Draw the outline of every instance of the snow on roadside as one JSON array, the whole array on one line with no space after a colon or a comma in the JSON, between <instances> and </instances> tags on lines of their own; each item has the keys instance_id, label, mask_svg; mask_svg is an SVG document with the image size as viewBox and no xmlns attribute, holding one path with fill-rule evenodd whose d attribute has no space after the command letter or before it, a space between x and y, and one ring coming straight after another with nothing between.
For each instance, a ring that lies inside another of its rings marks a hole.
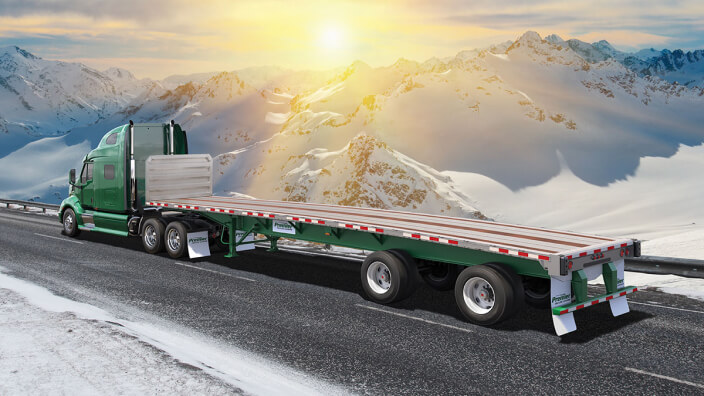
<instances>
[{"instance_id":1,"label":"snow on roadside","mask_svg":"<svg viewBox=\"0 0 704 396\"><path fill-rule=\"evenodd\" d=\"M649 274L625 271L625 284L628 286L635 286L641 289L649 288L670 294L676 294L699 300L704 301L704 279L698 278L689 278L673 275ZM588 284L603 284L603 279L600 277L592 281Z\"/></svg>"},{"instance_id":2,"label":"snow on roadside","mask_svg":"<svg viewBox=\"0 0 704 396\"><path fill-rule=\"evenodd\" d=\"M322 382L301 373L228 345L223 345L196 334L190 335L177 332L175 328L122 320L99 308L57 296L40 286L6 275L0 266L0 368L0 394L34 392L48 381L46 390L81 394L110 393L231 393L236 391L251 394L282 395L347 394L346 390ZM193 366L212 376L203 376L188 366ZM164 352L170 356L171 362L163 357ZM216 381L213 377L222 380L226 384ZM67 331L66 327L79 330Z\"/></svg>"}]
</instances>

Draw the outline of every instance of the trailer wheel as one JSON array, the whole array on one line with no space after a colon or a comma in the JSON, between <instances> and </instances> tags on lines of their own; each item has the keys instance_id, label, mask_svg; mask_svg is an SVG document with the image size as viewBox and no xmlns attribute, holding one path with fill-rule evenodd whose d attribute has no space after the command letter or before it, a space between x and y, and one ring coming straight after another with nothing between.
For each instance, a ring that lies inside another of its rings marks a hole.
<instances>
[{"instance_id":1,"label":"trailer wheel","mask_svg":"<svg viewBox=\"0 0 704 396\"><path fill-rule=\"evenodd\" d=\"M525 302L524 294L523 279L509 267L500 263L486 263L485 265L489 266L501 273L510 286L513 293L513 299L509 306L509 310L502 320L507 319L515 314L520 309L524 306L524 300Z\"/></svg>"},{"instance_id":2,"label":"trailer wheel","mask_svg":"<svg viewBox=\"0 0 704 396\"><path fill-rule=\"evenodd\" d=\"M372 300L378 303L385 304L400 300L408 295L408 282L409 272L403 260L393 253L388 251L378 251L369 255L364 261L361 267L361 279L363 288L367 296Z\"/></svg>"},{"instance_id":3,"label":"trailer wheel","mask_svg":"<svg viewBox=\"0 0 704 396\"><path fill-rule=\"evenodd\" d=\"M70 237L74 237L78 235L80 231L78 227L77 221L75 213L72 208L68 208L64 211L62 219L63 229L64 234Z\"/></svg>"},{"instance_id":4,"label":"trailer wheel","mask_svg":"<svg viewBox=\"0 0 704 396\"><path fill-rule=\"evenodd\" d=\"M150 218L145 221L142 233L142 241L145 251L151 254L160 253L164 247L164 225L157 218Z\"/></svg>"},{"instance_id":5,"label":"trailer wheel","mask_svg":"<svg viewBox=\"0 0 704 396\"><path fill-rule=\"evenodd\" d=\"M398 249L391 249L386 251L391 253L401 260L406 270L407 276L406 286L402 290L402 294L397 300L403 299L411 295L418 288L420 281L416 261L414 257L404 250Z\"/></svg>"},{"instance_id":6,"label":"trailer wheel","mask_svg":"<svg viewBox=\"0 0 704 396\"><path fill-rule=\"evenodd\" d=\"M533 277L523 277L523 284L525 292L525 299L526 303L537 308L546 308L550 307L550 281L549 279Z\"/></svg>"},{"instance_id":7,"label":"trailer wheel","mask_svg":"<svg viewBox=\"0 0 704 396\"><path fill-rule=\"evenodd\" d=\"M461 312L470 322L480 325L491 325L500 322L513 312L514 291L510 282L499 270L487 265L478 265L466 268L458 277L455 287L455 296L456 302Z\"/></svg>"},{"instance_id":8,"label":"trailer wheel","mask_svg":"<svg viewBox=\"0 0 704 396\"><path fill-rule=\"evenodd\" d=\"M187 231L185 225L178 221L174 221L169 223L164 233L164 242L166 250L170 257L175 258L179 258L183 256L187 248Z\"/></svg>"},{"instance_id":9,"label":"trailer wheel","mask_svg":"<svg viewBox=\"0 0 704 396\"><path fill-rule=\"evenodd\" d=\"M444 291L451 290L455 287L455 282L459 273L459 268L457 265L445 263L435 263L426 271L422 272L421 275L426 284L427 284L432 288L439 291Z\"/></svg>"}]
</instances>

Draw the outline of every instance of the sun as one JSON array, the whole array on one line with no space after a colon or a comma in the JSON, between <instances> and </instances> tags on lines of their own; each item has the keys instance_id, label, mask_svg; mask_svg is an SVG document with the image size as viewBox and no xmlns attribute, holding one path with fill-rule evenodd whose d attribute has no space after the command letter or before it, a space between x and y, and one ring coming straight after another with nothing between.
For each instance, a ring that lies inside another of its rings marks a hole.
<instances>
[{"instance_id":1,"label":"sun","mask_svg":"<svg viewBox=\"0 0 704 396\"><path fill-rule=\"evenodd\" d=\"M341 25L337 24L329 24L321 27L318 40L320 45L323 49L330 50L337 50L341 49L345 46L346 38L345 34L344 29Z\"/></svg>"}]
</instances>

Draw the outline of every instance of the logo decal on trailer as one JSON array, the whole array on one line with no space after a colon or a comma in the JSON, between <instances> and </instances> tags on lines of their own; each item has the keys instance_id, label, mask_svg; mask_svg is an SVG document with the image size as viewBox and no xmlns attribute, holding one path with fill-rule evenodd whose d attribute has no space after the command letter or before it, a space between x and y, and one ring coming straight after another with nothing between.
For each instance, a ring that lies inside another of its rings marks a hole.
<instances>
[{"instance_id":1,"label":"logo decal on trailer","mask_svg":"<svg viewBox=\"0 0 704 396\"><path fill-rule=\"evenodd\" d=\"M552 298L552 302L553 304L556 303L558 304L571 301L571 295L569 294L563 294L553 297Z\"/></svg>"},{"instance_id":2,"label":"logo decal on trailer","mask_svg":"<svg viewBox=\"0 0 704 396\"><path fill-rule=\"evenodd\" d=\"M273 223L272 227L272 231L275 232L289 234L293 235L297 234L295 229L290 223L283 221L274 220Z\"/></svg>"}]
</instances>

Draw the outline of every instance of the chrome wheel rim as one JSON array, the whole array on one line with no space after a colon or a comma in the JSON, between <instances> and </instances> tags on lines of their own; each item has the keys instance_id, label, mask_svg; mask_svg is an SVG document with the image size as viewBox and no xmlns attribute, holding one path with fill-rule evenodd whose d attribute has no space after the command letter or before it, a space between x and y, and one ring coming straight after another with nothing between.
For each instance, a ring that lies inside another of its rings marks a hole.
<instances>
[{"instance_id":1,"label":"chrome wheel rim","mask_svg":"<svg viewBox=\"0 0 704 396\"><path fill-rule=\"evenodd\" d=\"M391 276L390 271L387 265L379 261L375 261L367 268L367 282L372 291L377 294L384 294L391 288Z\"/></svg>"},{"instance_id":2,"label":"chrome wheel rim","mask_svg":"<svg viewBox=\"0 0 704 396\"><path fill-rule=\"evenodd\" d=\"M154 247L156 245L157 241L157 236L156 229L153 224L149 224L145 227L144 234L144 240L146 244L150 247Z\"/></svg>"},{"instance_id":3,"label":"chrome wheel rim","mask_svg":"<svg viewBox=\"0 0 704 396\"><path fill-rule=\"evenodd\" d=\"M64 227L65 231L69 232L73 230L73 225L74 223L73 216L70 212L65 214L64 219Z\"/></svg>"},{"instance_id":4,"label":"chrome wheel rim","mask_svg":"<svg viewBox=\"0 0 704 396\"><path fill-rule=\"evenodd\" d=\"M167 236L167 243L171 251L176 251L180 249L181 243L181 238L179 232L175 229L170 229Z\"/></svg>"},{"instance_id":5,"label":"chrome wheel rim","mask_svg":"<svg viewBox=\"0 0 704 396\"><path fill-rule=\"evenodd\" d=\"M492 286L484 279L480 277L473 277L466 282L463 288L463 292L464 302L471 311L480 314L486 314L493 308L495 301L495 295Z\"/></svg>"}]
</instances>

